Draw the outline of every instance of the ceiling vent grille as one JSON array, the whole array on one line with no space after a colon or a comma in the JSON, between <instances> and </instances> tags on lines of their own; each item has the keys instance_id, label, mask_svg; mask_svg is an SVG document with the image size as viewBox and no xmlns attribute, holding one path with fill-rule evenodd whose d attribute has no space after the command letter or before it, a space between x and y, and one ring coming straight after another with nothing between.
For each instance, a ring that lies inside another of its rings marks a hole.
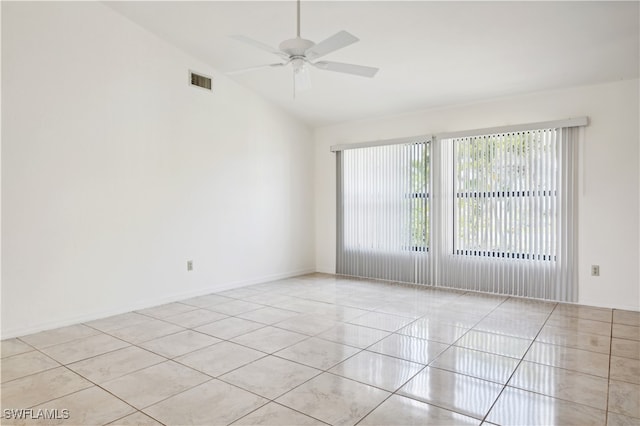
<instances>
[{"instance_id":1,"label":"ceiling vent grille","mask_svg":"<svg viewBox=\"0 0 640 426\"><path fill-rule=\"evenodd\" d=\"M206 76L190 71L190 85L195 86L211 91L212 89L212 81L211 77Z\"/></svg>"}]
</instances>

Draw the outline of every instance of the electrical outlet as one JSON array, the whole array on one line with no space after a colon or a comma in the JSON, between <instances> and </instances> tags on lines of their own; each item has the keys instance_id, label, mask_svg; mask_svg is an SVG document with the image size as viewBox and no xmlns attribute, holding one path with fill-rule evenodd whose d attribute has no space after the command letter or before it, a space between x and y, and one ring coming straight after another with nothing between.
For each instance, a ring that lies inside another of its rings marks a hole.
<instances>
[{"instance_id":1,"label":"electrical outlet","mask_svg":"<svg viewBox=\"0 0 640 426\"><path fill-rule=\"evenodd\" d=\"M192 271L193 269L193 262L194 261L190 260L188 261L187 262L187 271Z\"/></svg>"},{"instance_id":2,"label":"electrical outlet","mask_svg":"<svg viewBox=\"0 0 640 426\"><path fill-rule=\"evenodd\" d=\"M599 265L592 265L591 268L591 275L594 276L599 276L600 274L600 272Z\"/></svg>"}]
</instances>

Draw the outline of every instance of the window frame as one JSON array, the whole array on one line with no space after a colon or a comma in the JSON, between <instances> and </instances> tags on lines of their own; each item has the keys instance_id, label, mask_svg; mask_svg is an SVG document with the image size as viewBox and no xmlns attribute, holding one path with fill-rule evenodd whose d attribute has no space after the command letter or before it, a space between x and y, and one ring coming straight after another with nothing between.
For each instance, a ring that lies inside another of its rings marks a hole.
<instances>
[{"instance_id":1,"label":"window frame","mask_svg":"<svg viewBox=\"0 0 640 426\"><path fill-rule=\"evenodd\" d=\"M547 254L549 253L540 254L521 252L509 252L497 250L484 250L457 248L460 242L460 238L457 234L459 209L457 202L460 198L472 199L470 198L496 199L521 198L519 199L549 197L558 197L558 188L551 189L533 190L479 191L468 190L466 191L458 191L457 186L458 179L457 172L457 167L459 167L457 159L458 141L453 138L452 173L453 178L452 181L452 204L451 208L452 220L452 242L451 246L452 254L456 256L494 258L521 260L548 261L557 261L557 255ZM481 135L470 136L470 138L481 138L491 136L491 134ZM508 133L518 134L522 132L504 132ZM531 129L534 131L543 129Z\"/></svg>"}]
</instances>

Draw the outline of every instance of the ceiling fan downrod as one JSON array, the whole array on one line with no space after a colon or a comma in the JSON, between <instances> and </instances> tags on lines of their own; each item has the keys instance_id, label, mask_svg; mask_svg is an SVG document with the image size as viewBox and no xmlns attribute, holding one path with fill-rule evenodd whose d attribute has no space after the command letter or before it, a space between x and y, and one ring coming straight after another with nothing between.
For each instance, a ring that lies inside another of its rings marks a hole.
<instances>
[{"instance_id":1,"label":"ceiling fan downrod","mask_svg":"<svg viewBox=\"0 0 640 426\"><path fill-rule=\"evenodd\" d=\"M300 0L297 0L297 37L300 38Z\"/></svg>"}]
</instances>

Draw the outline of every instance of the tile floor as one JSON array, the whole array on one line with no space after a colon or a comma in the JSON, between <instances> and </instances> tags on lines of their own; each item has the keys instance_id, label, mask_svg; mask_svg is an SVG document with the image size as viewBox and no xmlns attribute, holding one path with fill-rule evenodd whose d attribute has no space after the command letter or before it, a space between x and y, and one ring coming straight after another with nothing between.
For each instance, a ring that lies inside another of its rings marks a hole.
<instances>
[{"instance_id":1,"label":"tile floor","mask_svg":"<svg viewBox=\"0 0 640 426\"><path fill-rule=\"evenodd\" d=\"M1 342L1 388L2 424L135 425L233 424L238 425L302 425L483 424L640 425L640 313L394 284L314 274L203 296ZM12 409L30 409L34 417L42 408L67 420L13 420Z\"/></svg>"}]
</instances>

